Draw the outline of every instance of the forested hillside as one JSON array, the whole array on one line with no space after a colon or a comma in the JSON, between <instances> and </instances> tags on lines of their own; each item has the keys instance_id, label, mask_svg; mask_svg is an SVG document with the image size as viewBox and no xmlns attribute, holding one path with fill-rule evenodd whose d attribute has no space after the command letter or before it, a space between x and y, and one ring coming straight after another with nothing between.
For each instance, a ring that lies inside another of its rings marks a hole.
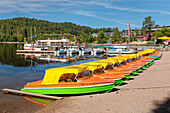
<instances>
[{"instance_id":1,"label":"forested hillside","mask_svg":"<svg viewBox=\"0 0 170 113\"><path fill-rule=\"evenodd\" d=\"M91 34L94 33L101 31L107 32L111 32L114 31L110 28L108 28L94 29L90 27L77 25L70 22L59 23L55 22L51 22L42 20L32 19L24 17L17 17L19 18L14 18L10 19L0 20L0 41L11 41L11 42L15 41L19 41L20 42L24 41L24 37L26 37L28 40L31 36L31 26L32 28L32 35L34 39L34 40L39 39L54 38L59 38L62 36L46 35L42 35L43 34L60 34L69 33L75 35L79 37L77 40L82 42L86 41L87 42L91 42L95 41L92 36ZM67 38L72 39L73 39L73 37L69 35L66 35ZM40 35L38 34L42 34Z\"/></svg>"}]
</instances>

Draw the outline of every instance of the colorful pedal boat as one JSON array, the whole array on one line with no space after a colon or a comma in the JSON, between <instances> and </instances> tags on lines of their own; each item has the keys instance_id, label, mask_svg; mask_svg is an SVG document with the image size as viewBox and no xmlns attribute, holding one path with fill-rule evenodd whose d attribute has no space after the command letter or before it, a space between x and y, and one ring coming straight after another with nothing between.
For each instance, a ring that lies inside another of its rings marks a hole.
<instances>
[{"instance_id":1,"label":"colorful pedal boat","mask_svg":"<svg viewBox=\"0 0 170 113\"><path fill-rule=\"evenodd\" d=\"M142 70L146 68L155 61L152 59L140 58L142 59L136 60L138 61L134 61L131 63L127 63L127 66L141 66L143 67L139 69Z\"/></svg>"},{"instance_id":2,"label":"colorful pedal boat","mask_svg":"<svg viewBox=\"0 0 170 113\"><path fill-rule=\"evenodd\" d=\"M131 68L127 67L129 68L124 67L126 68L122 67L117 68L121 70L119 70L115 71L114 67L115 63L120 63L116 60L112 60L104 59L106 60L101 60L93 62L94 63L100 63L104 68L105 66L104 70L106 74L117 75L121 75L125 77L124 81L125 80L128 80L133 74L136 70L137 68L136 67L132 68L134 67ZM111 69L106 69L107 66L108 66L112 65L113 68ZM114 68L114 72L110 72L113 71ZM107 65L105 64L107 63Z\"/></svg>"},{"instance_id":3,"label":"colorful pedal boat","mask_svg":"<svg viewBox=\"0 0 170 113\"><path fill-rule=\"evenodd\" d=\"M78 65L63 67L59 69L58 68L46 70L46 73L43 80L41 80L29 83L22 88L21 90L23 91L41 94L81 94L99 92L108 91L112 90L115 85L117 79L122 78L122 75L126 77L126 78L131 76L132 72L136 69L138 69L137 72L147 67L153 63L155 58L153 57L155 56L159 56L160 58L162 54L159 52L155 51L155 49L147 49L147 50L140 52L136 54L126 55L121 55L117 57L109 58L107 59L107 63L106 63L102 65L106 65L110 60L114 66L116 62L120 63L128 61L129 59L133 60L132 63L127 63L126 66L123 66L119 68L110 71L106 70L104 71L107 73L99 74L98 73L97 77L89 76L80 76L79 73L81 73L85 71L88 71L87 66L76 66ZM66 78L68 75L66 74L72 74L76 75L72 78L67 78L66 82L64 77L63 79L63 74L64 74ZM149 57L145 58L141 56ZM75 78L79 76L79 79ZM96 76L95 73L94 76Z\"/></svg>"},{"instance_id":4,"label":"colorful pedal boat","mask_svg":"<svg viewBox=\"0 0 170 113\"><path fill-rule=\"evenodd\" d=\"M148 56L144 58L152 58L156 60L158 60L162 57L158 56Z\"/></svg>"},{"instance_id":5,"label":"colorful pedal boat","mask_svg":"<svg viewBox=\"0 0 170 113\"><path fill-rule=\"evenodd\" d=\"M118 69L115 73L115 69L114 72L113 72L110 74L123 74L126 78L127 81L130 77L131 76L134 74L134 76L138 67L135 66L127 67L122 66L124 67L118 67L117 65L117 69ZM106 60L100 60L97 62L109 62L114 63L112 64L114 68L112 69L116 68L114 67L115 65L115 64L119 64L119 66L120 66L120 62L118 60L112 59L113 60L109 59L104 59ZM109 71L113 71L111 70L106 70L105 68L105 72L108 73L110 73Z\"/></svg>"},{"instance_id":6,"label":"colorful pedal boat","mask_svg":"<svg viewBox=\"0 0 170 113\"><path fill-rule=\"evenodd\" d=\"M155 51L154 53L146 57L147 58L154 58L155 60L159 60L161 58L162 54L160 51Z\"/></svg>"},{"instance_id":7,"label":"colorful pedal boat","mask_svg":"<svg viewBox=\"0 0 170 113\"><path fill-rule=\"evenodd\" d=\"M116 75L117 74L114 74L104 73L104 70L102 65L100 61L100 63L94 62L90 62L88 63L84 63L80 65L88 66L89 69L92 73L94 77L99 77L100 78L109 79L115 81L116 81L116 86L118 86L122 84L124 80L127 80L125 78L127 77L120 75L120 73ZM99 72L97 72L98 69Z\"/></svg>"},{"instance_id":8,"label":"colorful pedal boat","mask_svg":"<svg viewBox=\"0 0 170 113\"><path fill-rule=\"evenodd\" d=\"M93 74L93 76L102 78L116 81L116 84L114 85L119 86L123 83L123 81L127 80L132 76L128 75L130 76L127 75L127 76L124 74L113 74L109 73L111 74L107 73L103 73L99 74Z\"/></svg>"},{"instance_id":9,"label":"colorful pedal boat","mask_svg":"<svg viewBox=\"0 0 170 113\"><path fill-rule=\"evenodd\" d=\"M47 69L43 80L39 80L34 82L28 83L21 89L21 91L34 93L41 94L82 94L100 92L107 92L113 89L115 85L116 82L114 81L101 78L97 77L93 77L88 75L83 75L83 73L89 71L87 66L83 66L75 65L74 66L70 66L58 68ZM76 80L78 81L73 81Z\"/></svg>"}]
</instances>

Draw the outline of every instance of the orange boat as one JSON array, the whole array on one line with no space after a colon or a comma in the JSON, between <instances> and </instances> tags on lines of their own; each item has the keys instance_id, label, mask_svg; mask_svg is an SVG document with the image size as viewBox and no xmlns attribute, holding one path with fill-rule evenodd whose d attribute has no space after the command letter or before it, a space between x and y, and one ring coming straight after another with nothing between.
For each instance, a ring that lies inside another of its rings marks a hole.
<instances>
[{"instance_id":1,"label":"orange boat","mask_svg":"<svg viewBox=\"0 0 170 113\"><path fill-rule=\"evenodd\" d=\"M89 69L92 73L94 77L97 77L111 80L116 81L116 85L118 86L122 84L122 83L125 79L126 77L123 75L127 75L123 73L123 74L118 73L120 74L110 74L106 72L106 74L103 67L107 64L103 62L104 63L98 62L87 62L89 63L84 63L79 65L88 66Z\"/></svg>"},{"instance_id":2,"label":"orange boat","mask_svg":"<svg viewBox=\"0 0 170 113\"><path fill-rule=\"evenodd\" d=\"M160 51L155 51L154 53L145 57L146 58L152 58L156 60L159 60L161 58L162 54Z\"/></svg>"},{"instance_id":3,"label":"orange boat","mask_svg":"<svg viewBox=\"0 0 170 113\"><path fill-rule=\"evenodd\" d=\"M93 77L90 73L87 66L86 66L75 65L71 66L56 68L48 69L45 71L45 75L43 80L36 81L34 82L28 83L20 90L22 91L40 94L83 94L88 93L101 92L108 91L112 90L115 85L116 82L114 81L101 78L97 77Z\"/></svg>"}]
</instances>

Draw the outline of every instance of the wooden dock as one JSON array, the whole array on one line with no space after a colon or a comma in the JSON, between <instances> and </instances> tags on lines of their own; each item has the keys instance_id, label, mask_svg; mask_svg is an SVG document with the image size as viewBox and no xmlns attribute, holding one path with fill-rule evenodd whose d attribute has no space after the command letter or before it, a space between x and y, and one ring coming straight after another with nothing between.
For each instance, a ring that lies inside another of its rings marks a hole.
<instances>
[{"instance_id":1,"label":"wooden dock","mask_svg":"<svg viewBox=\"0 0 170 113\"><path fill-rule=\"evenodd\" d=\"M34 56L39 55L54 55L54 53L15 53L18 55L36 55Z\"/></svg>"},{"instance_id":2,"label":"wooden dock","mask_svg":"<svg viewBox=\"0 0 170 113\"><path fill-rule=\"evenodd\" d=\"M44 50L38 51L40 50L16 50L17 53L55 53L55 51Z\"/></svg>"},{"instance_id":3,"label":"wooden dock","mask_svg":"<svg viewBox=\"0 0 170 113\"><path fill-rule=\"evenodd\" d=\"M60 100L64 98L62 97L58 97L54 96L44 95L32 93L20 91L11 89L5 89L7 88L1 90L7 93L9 93L9 92L18 94L23 95L28 95L37 97L46 98Z\"/></svg>"}]
</instances>

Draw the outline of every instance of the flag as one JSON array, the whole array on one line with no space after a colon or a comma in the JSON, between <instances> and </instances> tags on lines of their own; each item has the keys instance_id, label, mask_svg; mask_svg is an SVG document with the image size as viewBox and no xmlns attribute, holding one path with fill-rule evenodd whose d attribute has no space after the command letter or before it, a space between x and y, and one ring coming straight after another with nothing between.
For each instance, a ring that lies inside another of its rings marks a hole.
<instances>
[{"instance_id":1,"label":"flag","mask_svg":"<svg viewBox=\"0 0 170 113\"><path fill-rule=\"evenodd\" d=\"M77 41L75 34L74 36L74 40Z\"/></svg>"},{"instance_id":2,"label":"flag","mask_svg":"<svg viewBox=\"0 0 170 113\"><path fill-rule=\"evenodd\" d=\"M130 24L128 22L129 31L128 32L130 38L131 36L131 31Z\"/></svg>"},{"instance_id":3,"label":"flag","mask_svg":"<svg viewBox=\"0 0 170 113\"><path fill-rule=\"evenodd\" d=\"M32 26L30 26L31 34L31 39L32 37Z\"/></svg>"}]
</instances>

